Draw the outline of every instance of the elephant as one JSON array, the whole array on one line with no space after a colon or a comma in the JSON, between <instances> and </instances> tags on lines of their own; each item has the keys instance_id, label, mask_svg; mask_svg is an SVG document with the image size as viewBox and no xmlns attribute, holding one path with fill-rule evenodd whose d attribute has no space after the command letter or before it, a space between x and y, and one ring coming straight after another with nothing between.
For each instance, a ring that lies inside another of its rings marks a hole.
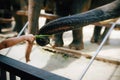
<instances>
[{"instance_id":1,"label":"elephant","mask_svg":"<svg viewBox=\"0 0 120 80\"><path fill-rule=\"evenodd\" d=\"M102 27L101 25L95 25L93 33L91 40L92 43L95 43L100 44L103 39L108 31L109 29L109 27L105 27L104 31L102 32L104 33L101 33ZM112 2L116 0L92 0L91 5L89 10L93 9L106 4ZM105 44L109 44L109 37L106 42L105 43ZM106 20L106 22L107 22L107 21ZM101 23L102 23L102 22L101 21ZM109 24L109 23L108 22L108 24Z\"/></svg>"},{"instance_id":2,"label":"elephant","mask_svg":"<svg viewBox=\"0 0 120 80\"><path fill-rule=\"evenodd\" d=\"M113 1L115 0L104 0L106 1L102 0L73 0L75 1L71 0L52 0L49 2L54 2L55 4L55 12L58 16L62 17L71 15L84 12L94 8ZM28 33L37 34L38 30L38 21L37 23L39 14L38 12L40 12L40 8L41 10L43 6L42 2L43 4L46 0L40 0L42 1L36 0L29 0L30 5L29 6L29 12L31 13L27 14L30 16L28 16L29 24L29 30L30 32ZM83 38L83 34L82 27L81 27L78 29L73 30L72 34L73 36L73 40L69 46L69 48L73 49L80 50L84 48ZM59 33L61 34L55 34L55 39L54 37L55 43L55 45L53 46L62 47L64 44L62 37L63 33ZM94 39L92 39L92 42L99 42L97 41L101 39L97 38L101 35L100 34L101 27L97 28L99 27L95 27L95 28L93 36ZM102 35L104 38L105 33ZM101 3L102 1L102 4L99 4L99 2ZM105 32L109 29L107 28ZM97 32L96 31L98 32L99 29L99 33L95 33ZM78 25L73 25L76 26ZM97 1L97 5L96 3ZM50 0L47 0L48 1ZM32 27L33 26L35 27Z\"/></svg>"},{"instance_id":3,"label":"elephant","mask_svg":"<svg viewBox=\"0 0 120 80\"><path fill-rule=\"evenodd\" d=\"M10 1L0 0L0 18L11 18L12 16L12 12L10 11L10 7L9 6L11 5L7 4L10 3ZM7 23L0 23L0 33L2 33L1 29L4 27L2 26L7 27L11 26L11 24L9 23L5 24ZM7 3L5 2L9 2Z\"/></svg>"},{"instance_id":4,"label":"elephant","mask_svg":"<svg viewBox=\"0 0 120 80\"><path fill-rule=\"evenodd\" d=\"M79 5L85 4L83 5L89 5L90 1L91 0L73 0L75 1L71 0L52 0L50 1L55 1L55 10L54 14L55 13L59 16L61 17L70 15L78 13L85 11L87 11L83 8L81 8L83 7ZM35 22L39 20L38 19L39 13L43 6L43 4L42 4L45 0L40 0L42 1L36 0L29 0L29 9L31 13L27 14L30 16L28 16L29 26L29 30L30 32L28 33L37 34L38 28L38 22ZM77 46L74 48L79 49L83 49L84 47L82 37L83 37L82 34L82 27L81 29L75 30L73 30L73 40L71 44L70 43L70 47L72 47ZM63 46L64 43L63 42L62 35L63 33L59 34L55 34L55 39L54 37L55 43L54 47L55 46ZM32 27L33 25L34 27L34 28ZM80 36L78 35L79 33L80 35ZM87 1L88 3L85 2ZM87 6L85 7L88 8ZM48 1L50 0L47 0Z\"/></svg>"},{"instance_id":5,"label":"elephant","mask_svg":"<svg viewBox=\"0 0 120 80\"><path fill-rule=\"evenodd\" d=\"M19 15L16 14L17 11L22 9L20 8L24 6L21 6L24 1L25 0L0 0L0 16L1 18L5 18L9 19L13 17L14 17L15 22L15 26L13 30L14 31L20 32L20 31L22 28L24 24L23 22L23 17ZM8 25L10 27L12 26L10 24L12 23L7 24L5 23L1 23L0 26L1 30L4 26L5 28L5 25ZM24 19L26 19L27 22L27 17L25 18Z\"/></svg>"},{"instance_id":6,"label":"elephant","mask_svg":"<svg viewBox=\"0 0 120 80\"><path fill-rule=\"evenodd\" d=\"M39 35L43 34L41 35L47 35L56 34L71 30L75 30L80 28L86 25L95 23L101 21L111 19L120 17L120 0L116 0L112 2L103 6L90 10L86 12L80 13L73 15L60 18L57 19L49 22L40 29L38 33ZM38 44L44 46L42 45L43 43L41 42L47 42L48 40L48 38L46 37L43 39L36 39L36 41ZM73 26L76 25L78 26Z\"/></svg>"}]
</instances>

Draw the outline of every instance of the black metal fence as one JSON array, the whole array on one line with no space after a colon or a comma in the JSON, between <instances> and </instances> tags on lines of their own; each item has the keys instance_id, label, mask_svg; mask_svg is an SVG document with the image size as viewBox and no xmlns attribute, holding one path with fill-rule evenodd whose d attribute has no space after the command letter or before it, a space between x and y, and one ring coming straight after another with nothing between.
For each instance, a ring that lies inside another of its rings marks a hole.
<instances>
[{"instance_id":1,"label":"black metal fence","mask_svg":"<svg viewBox=\"0 0 120 80\"><path fill-rule=\"evenodd\" d=\"M8 80L6 79L13 80L17 80L16 77L17 76L18 76L20 80L70 80L66 78L52 73L46 71L35 67L21 62L5 56L0 54L0 80ZM10 74L7 74L8 73Z\"/></svg>"}]
</instances>

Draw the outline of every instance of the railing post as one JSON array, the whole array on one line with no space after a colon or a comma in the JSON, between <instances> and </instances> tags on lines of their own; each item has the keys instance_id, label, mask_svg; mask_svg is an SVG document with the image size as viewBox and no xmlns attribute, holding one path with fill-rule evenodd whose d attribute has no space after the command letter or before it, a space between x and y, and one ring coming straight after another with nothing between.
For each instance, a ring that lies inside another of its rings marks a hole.
<instances>
[{"instance_id":1,"label":"railing post","mask_svg":"<svg viewBox=\"0 0 120 80\"><path fill-rule=\"evenodd\" d=\"M0 80L7 80L6 71L2 69L0 69Z\"/></svg>"}]
</instances>

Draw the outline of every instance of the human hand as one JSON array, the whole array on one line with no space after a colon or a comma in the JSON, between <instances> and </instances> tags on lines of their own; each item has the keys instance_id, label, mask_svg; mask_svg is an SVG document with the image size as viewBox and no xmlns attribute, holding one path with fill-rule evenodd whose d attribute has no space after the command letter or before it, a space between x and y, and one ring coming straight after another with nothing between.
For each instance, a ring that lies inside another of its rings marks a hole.
<instances>
[{"instance_id":1,"label":"human hand","mask_svg":"<svg viewBox=\"0 0 120 80\"><path fill-rule=\"evenodd\" d=\"M27 34L29 35L25 35L23 36L24 40L28 41L28 43L33 43L35 39L35 36L32 34Z\"/></svg>"}]
</instances>

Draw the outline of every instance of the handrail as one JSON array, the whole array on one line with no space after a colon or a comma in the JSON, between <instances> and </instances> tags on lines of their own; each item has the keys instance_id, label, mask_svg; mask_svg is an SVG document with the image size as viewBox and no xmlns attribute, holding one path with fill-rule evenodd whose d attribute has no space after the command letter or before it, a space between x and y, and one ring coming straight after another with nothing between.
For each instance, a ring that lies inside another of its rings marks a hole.
<instances>
[{"instance_id":1,"label":"handrail","mask_svg":"<svg viewBox=\"0 0 120 80\"><path fill-rule=\"evenodd\" d=\"M66 78L55 74L49 72L35 67L24 63L13 59L0 54L0 76L0 80L2 80L7 79L2 76L1 75L4 75L2 74L3 72L1 71L8 71L13 77L14 78L16 76L20 77L21 79L22 80L70 80ZM13 80L17 80L15 79L12 79L11 76L9 77Z\"/></svg>"}]
</instances>

